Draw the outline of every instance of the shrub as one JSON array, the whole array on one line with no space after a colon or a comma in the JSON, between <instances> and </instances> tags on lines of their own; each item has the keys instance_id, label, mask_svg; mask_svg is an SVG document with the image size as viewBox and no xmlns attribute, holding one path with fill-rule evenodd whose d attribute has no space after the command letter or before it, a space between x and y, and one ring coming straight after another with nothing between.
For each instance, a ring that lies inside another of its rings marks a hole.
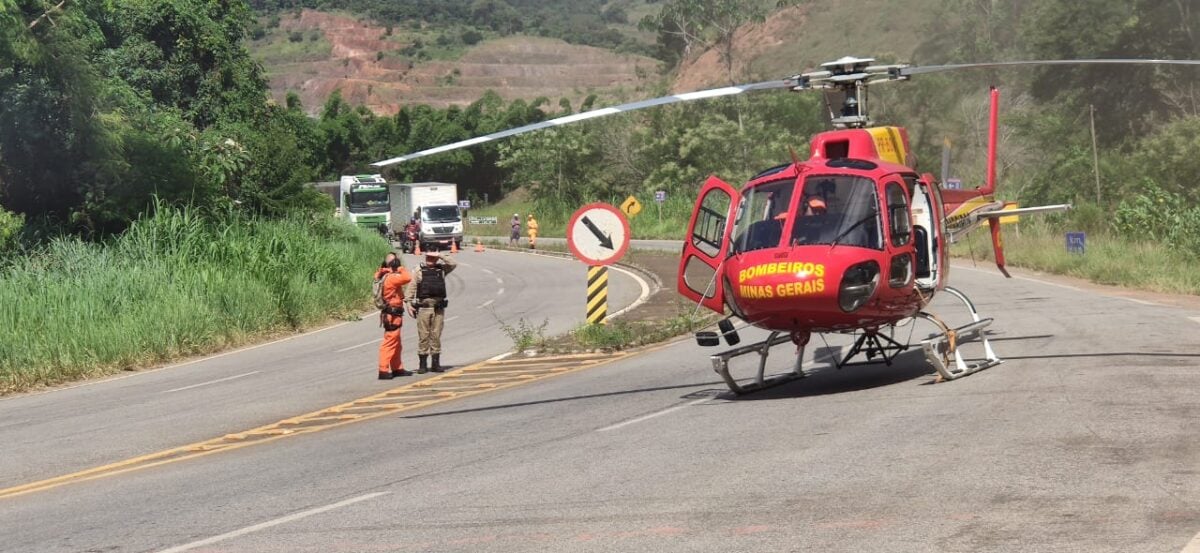
<instances>
[{"instance_id":1,"label":"shrub","mask_svg":"<svg viewBox=\"0 0 1200 553\"><path fill-rule=\"evenodd\" d=\"M24 219L22 215L12 213L0 208L0 255L16 249L18 242L19 235L24 224Z\"/></svg>"},{"instance_id":2,"label":"shrub","mask_svg":"<svg viewBox=\"0 0 1200 553\"><path fill-rule=\"evenodd\" d=\"M472 46L482 41L483 35L477 31L473 30L465 30L461 35L461 40L465 45Z\"/></svg>"}]
</instances>

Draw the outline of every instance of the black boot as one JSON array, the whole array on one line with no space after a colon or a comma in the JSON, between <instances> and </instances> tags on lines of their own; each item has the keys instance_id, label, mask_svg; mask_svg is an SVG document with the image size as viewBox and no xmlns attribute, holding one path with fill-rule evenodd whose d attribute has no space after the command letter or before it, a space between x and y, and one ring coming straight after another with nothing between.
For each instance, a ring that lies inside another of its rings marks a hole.
<instances>
[{"instance_id":1,"label":"black boot","mask_svg":"<svg viewBox=\"0 0 1200 553\"><path fill-rule=\"evenodd\" d=\"M432 355L432 366L431 371L440 373L444 371L440 364L440 353L436 353Z\"/></svg>"},{"instance_id":2,"label":"black boot","mask_svg":"<svg viewBox=\"0 0 1200 553\"><path fill-rule=\"evenodd\" d=\"M429 372L427 361L428 356L424 354L419 354L419 367L417 371L418 374L424 374Z\"/></svg>"}]
</instances>

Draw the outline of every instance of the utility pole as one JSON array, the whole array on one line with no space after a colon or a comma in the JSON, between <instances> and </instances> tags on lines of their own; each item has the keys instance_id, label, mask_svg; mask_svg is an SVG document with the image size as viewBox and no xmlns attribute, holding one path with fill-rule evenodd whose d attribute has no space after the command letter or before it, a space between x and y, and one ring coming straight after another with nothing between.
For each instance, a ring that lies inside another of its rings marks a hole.
<instances>
[{"instance_id":1,"label":"utility pole","mask_svg":"<svg viewBox=\"0 0 1200 553\"><path fill-rule=\"evenodd\" d=\"M941 182L944 184L950 177L951 150L952 146L950 139L945 136L943 143L943 147L941 165Z\"/></svg>"},{"instance_id":2,"label":"utility pole","mask_svg":"<svg viewBox=\"0 0 1200 553\"><path fill-rule=\"evenodd\" d=\"M1093 157L1096 194L1096 202L1099 206L1101 202L1101 188L1098 164L1098 156L1097 143L1094 118L1095 109L1093 104L1089 104L1089 109Z\"/></svg>"}]
</instances>

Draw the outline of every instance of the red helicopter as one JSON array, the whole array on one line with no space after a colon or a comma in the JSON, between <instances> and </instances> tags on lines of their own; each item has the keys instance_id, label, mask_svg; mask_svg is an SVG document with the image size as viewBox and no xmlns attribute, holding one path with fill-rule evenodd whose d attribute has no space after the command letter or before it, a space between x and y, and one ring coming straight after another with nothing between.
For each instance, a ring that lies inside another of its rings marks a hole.
<instances>
[{"instance_id":1,"label":"red helicopter","mask_svg":"<svg viewBox=\"0 0 1200 553\"><path fill-rule=\"evenodd\" d=\"M926 66L874 65L874 59L848 57L821 65L822 69L785 79L680 94L589 111L487 135L375 163L383 166L527 132L654 106L771 89L823 90L834 129L812 137L809 160L802 160L792 151L792 162L761 171L739 190L714 176L702 185L688 227L679 268L678 291L684 296L720 314L733 313L718 323L719 332L698 332L695 337L701 346L718 346L722 336L731 347L741 343L732 318L771 331L767 339L710 356L715 369L733 392L741 394L803 378L802 355L813 334L842 333L858 336L846 354L834 362L840 369L862 355L871 363L877 357L888 365L911 345L895 340L895 328L923 318L937 326L938 333L920 343L941 379L952 380L1000 364L984 332L993 319L981 318L967 295L947 285L949 275L948 246L974 228L988 222L997 266L1006 275L999 217L1070 209L1068 204L1003 210L1004 203L994 199L999 91L992 88L986 185L972 190L944 190L930 173L920 173L905 129L892 126L873 127L867 110L869 85L908 80L913 75L949 70L1027 65L1110 64L1163 64L1200 65L1196 60L1054 60ZM932 299L943 291L959 299L969 311L971 323L953 328L927 309ZM767 351L790 340L798 348L791 372L766 377ZM740 382L730 373L729 360L747 354L759 354L758 373L750 382ZM958 346L973 339L982 342L984 358L967 362Z\"/></svg>"}]
</instances>

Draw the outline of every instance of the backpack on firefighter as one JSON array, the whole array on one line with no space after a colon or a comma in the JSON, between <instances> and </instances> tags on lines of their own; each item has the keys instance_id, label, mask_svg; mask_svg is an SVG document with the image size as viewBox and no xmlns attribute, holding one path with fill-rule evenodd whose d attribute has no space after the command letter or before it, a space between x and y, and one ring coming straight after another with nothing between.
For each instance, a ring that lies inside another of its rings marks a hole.
<instances>
[{"instance_id":1,"label":"backpack on firefighter","mask_svg":"<svg viewBox=\"0 0 1200 553\"><path fill-rule=\"evenodd\" d=\"M388 272L373 281L372 290L372 295L375 308L382 311L389 306L384 296L384 282L388 276L393 273Z\"/></svg>"}]
</instances>

